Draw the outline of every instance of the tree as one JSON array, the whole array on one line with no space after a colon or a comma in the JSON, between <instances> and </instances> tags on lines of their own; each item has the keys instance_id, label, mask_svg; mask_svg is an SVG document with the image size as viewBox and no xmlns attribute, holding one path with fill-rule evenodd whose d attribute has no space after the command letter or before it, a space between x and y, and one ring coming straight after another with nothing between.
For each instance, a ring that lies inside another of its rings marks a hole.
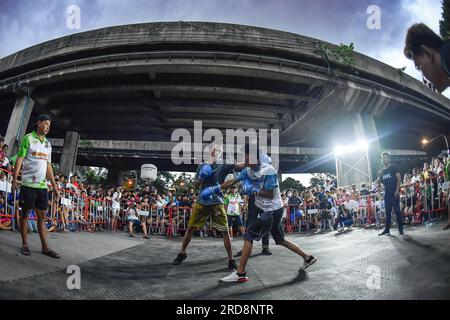
<instances>
[{"instance_id":1,"label":"tree","mask_svg":"<svg viewBox=\"0 0 450 320\"><path fill-rule=\"evenodd\" d=\"M442 8L443 12L442 13L442 17L443 19L439 21L440 30L440 34L441 36L444 40L449 38L450 36L450 0L443 0L442 3Z\"/></svg>"},{"instance_id":2,"label":"tree","mask_svg":"<svg viewBox=\"0 0 450 320\"><path fill-rule=\"evenodd\" d=\"M320 175L313 175L310 180L310 186L314 188L320 189L321 187L325 185L325 182Z\"/></svg>"},{"instance_id":3,"label":"tree","mask_svg":"<svg viewBox=\"0 0 450 320\"><path fill-rule=\"evenodd\" d=\"M167 192L173 184L175 180L175 176L173 175L169 172L164 172L158 171L156 180L151 184L157 189L159 194Z\"/></svg>"},{"instance_id":4,"label":"tree","mask_svg":"<svg viewBox=\"0 0 450 320\"><path fill-rule=\"evenodd\" d=\"M86 167L85 176L86 182L89 184L93 184L97 185L102 184L106 184L107 180L107 171L105 168L93 167Z\"/></svg>"},{"instance_id":5,"label":"tree","mask_svg":"<svg viewBox=\"0 0 450 320\"><path fill-rule=\"evenodd\" d=\"M280 187L281 191L286 191L291 189L294 190L299 190L297 191L302 192L307 189L298 181L290 177L288 177L283 181L281 182Z\"/></svg>"},{"instance_id":6,"label":"tree","mask_svg":"<svg viewBox=\"0 0 450 320\"><path fill-rule=\"evenodd\" d=\"M332 174L328 173L319 173L317 174L313 174L312 178L310 179L310 183L311 187L313 187L319 189L326 186L326 181L329 180L333 184L337 183L336 182L336 176Z\"/></svg>"},{"instance_id":7,"label":"tree","mask_svg":"<svg viewBox=\"0 0 450 320\"><path fill-rule=\"evenodd\" d=\"M176 178L175 179L173 185L173 189L175 189L177 194L181 194L188 191L191 188L193 188L194 181L192 177L184 172L183 172Z\"/></svg>"}]
</instances>

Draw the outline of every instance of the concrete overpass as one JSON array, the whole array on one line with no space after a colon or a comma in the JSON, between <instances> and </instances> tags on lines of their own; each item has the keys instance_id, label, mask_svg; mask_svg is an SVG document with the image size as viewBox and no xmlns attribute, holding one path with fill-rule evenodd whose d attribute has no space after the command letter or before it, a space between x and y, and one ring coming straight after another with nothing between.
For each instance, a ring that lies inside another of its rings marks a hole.
<instances>
[{"instance_id":1,"label":"concrete overpass","mask_svg":"<svg viewBox=\"0 0 450 320\"><path fill-rule=\"evenodd\" d=\"M179 166L174 164L171 160L171 151L177 142L167 142L121 141L90 140L81 142L77 153L78 155L77 164L84 166L97 166L117 169L114 171L125 171L131 168L137 168L149 159L162 171L196 171L197 164ZM297 147L280 147L279 152L280 168L283 173L314 173L331 172L335 171L335 161L333 149L327 148ZM394 158L399 161L418 164L426 158L426 153L422 151L394 149L396 150L388 150ZM53 149L53 158L58 162L61 158L64 146L64 139L50 139ZM201 148L204 149L208 144L204 143Z\"/></svg>"},{"instance_id":2,"label":"concrete overpass","mask_svg":"<svg viewBox=\"0 0 450 320\"><path fill-rule=\"evenodd\" d=\"M430 90L420 82L385 64L355 52L353 68L343 68L330 61L326 48L336 48L332 44L295 34L256 27L230 24L179 21L130 25L105 28L71 35L37 45L0 59L0 122L12 150L38 113L49 113L53 118L51 137L67 140L65 151L61 151L64 171L73 167L80 138L84 140L109 140L169 142L173 129L182 128L193 130L193 120L202 120L204 128L230 129L247 128L280 130L280 146L299 148L328 148L335 143L363 136L369 139L377 139L372 148L421 150L420 138L448 132L450 116L450 103L448 99ZM124 167L123 157L104 157L104 161L111 167ZM140 163L157 161L156 150L143 159ZM139 161L130 161L136 156L128 156L126 163L135 167ZM287 156L281 163L288 163L295 158ZM86 164L87 154L78 160ZM96 159L101 162L102 154L96 154ZM283 170L296 168L288 165Z\"/></svg>"}]
</instances>

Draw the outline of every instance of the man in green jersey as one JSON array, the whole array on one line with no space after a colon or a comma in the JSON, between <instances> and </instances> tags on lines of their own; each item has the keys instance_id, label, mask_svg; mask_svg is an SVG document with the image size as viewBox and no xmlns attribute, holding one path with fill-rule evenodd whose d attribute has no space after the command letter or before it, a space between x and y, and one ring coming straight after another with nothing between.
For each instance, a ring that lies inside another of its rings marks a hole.
<instances>
[{"instance_id":1,"label":"man in green jersey","mask_svg":"<svg viewBox=\"0 0 450 320\"><path fill-rule=\"evenodd\" d=\"M242 198L238 192L238 188L234 187L231 193L227 195L224 199L224 203L225 209L227 213L230 238L231 240L233 237L233 225L236 221L240 232L244 236L245 230L241 216L241 211L240 209L243 202Z\"/></svg>"},{"instance_id":2,"label":"man in green jersey","mask_svg":"<svg viewBox=\"0 0 450 320\"><path fill-rule=\"evenodd\" d=\"M48 206L48 193L47 178L51 182L53 193L53 200L57 202L59 195L51 164L51 146L46 137L50 129L51 120L49 116L44 114L37 117L34 131L24 136L20 146L15 165L12 186L13 194L18 187L17 177L22 168L22 175L20 191L20 200L19 202L21 209L20 229L22 238L22 244L21 253L27 256L31 255L28 245L28 239L27 226L29 213L34 209L37 217L37 224L42 247L42 253L53 258L59 259L61 257L57 253L49 248L48 243L45 224L45 219Z\"/></svg>"}]
</instances>

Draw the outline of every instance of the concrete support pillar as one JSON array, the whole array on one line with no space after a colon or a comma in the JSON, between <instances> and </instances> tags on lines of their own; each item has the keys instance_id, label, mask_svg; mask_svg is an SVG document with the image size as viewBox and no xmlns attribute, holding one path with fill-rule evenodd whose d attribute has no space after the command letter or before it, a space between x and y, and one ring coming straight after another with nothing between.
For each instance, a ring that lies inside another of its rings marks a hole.
<instances>
[{"instance_id":1,"label":"concrete support pillar","mask_svg":"<svg viewBox=\"0 0 450 320\"><path fill-rule=\"evenodd\" d=\"M10 119L6 133L5 142L9 146L8 153L9 157L16 154L18 150L20 142L25 134L35 102L29 96L29 94L26 94L16 100Z\"/></svg>"},{"instance_id":2,"label":"concrete support pillar","mask_svg":"<svg viewBox=\"0 0 450 320\"><path fill-rule=\"evenodd\" d=\"M116 187L123 184L124 176L125 176L125 172L112 168L113 169L108 169L108 184L112 186Z\"/></svg>"},{"instance_id":3,"label":"concrete support pillar","mask_svg":"<svg viewBox=\"0 0 450 320\"><path fill-rule=\"evenodd\" d=\"M73 175L75 167L80 136L78 132L72 132L68 131L70 132L66 132L60 163L60 170L65 176L69 176L71 172Z\"/></svg>"},{"instance_id":4,"label":"concrete support pillar","mask_svg":"<svg viewBox=\"0 0 450 320\"><path fill-rule=\"evenodd\" d=\"M121 185L120 186L123 184L125 176L125 171L119 171L118 176L117 185Z\"/></svg>"}]
</instances>

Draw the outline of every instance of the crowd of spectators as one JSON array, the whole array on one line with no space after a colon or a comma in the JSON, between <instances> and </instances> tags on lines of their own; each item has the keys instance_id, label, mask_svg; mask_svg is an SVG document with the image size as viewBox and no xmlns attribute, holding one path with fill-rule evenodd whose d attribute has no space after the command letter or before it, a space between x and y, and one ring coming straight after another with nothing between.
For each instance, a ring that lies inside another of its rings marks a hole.
<instances>
[{"instance_id":1,"label":"crowd of spectators","mask_svg":"<svg viewBox=\"0 0 450 320\"><path fill-rule=\"evenodd\" d=\"M94 231L102 231L106 229L115 232L123 230L131 237L135 237L137 232L142 233L144 238L148 239L150 234L160 234L183 237L191 211L197 200L196 192L192 188L182 191L169 190L162 193L150 184L142 185L133 190L126 190L123 186L114 187L84 183L77 175L67 177L59 173L55 178L60 189L65 190L58 204L53 203L49 196L48 228L59 232ZM335 230L341 231L350 230L352 226L383 226L384 220L383 185L370 184L352 185L347 188L341 187L337 188L335 179L323 180L323 185L302 190L286 190L281 193L285 208L284 218L287 232L297 232L313 230L320 232ZM442 218L447 211L448 201L448 185L450 168L448 156L434 158L430 163L424 163L423 168L414 168L404 174L401 196L401 207L406 223L426 223L435 218ZM239 220L246 222L248 197L243 196L236 200L236 190L229 190L229 194L225 194L225 199L233 199L233 210L228 210L231 217L230 233L242 234L243 228ZM0 201L0 213L6 213L8 207L12 213L14 198L12 194L1 192ZM197 231L196 236L218 236L207 223L204 229ZM4 152L0 152L0 157L5 165L3 169L11 170L11 165ZM5 146L0 139L0 146L4 151ZM31 232L36 229L30 221ZM235 219L237 212L243 219ZM16 202L21 197L17 193ZM2 171L3 181L6 175ZM14 213L18 216L18 210Z\"/></svg>"},{"instance_id":2,"label":"crowd of spectators","mask_svg":"<svg viewBox=\"0 0 450 320\"><path fill-rule=\"evenodd\" d=\"M347 188L338 188L329 180L320 188L311 188L301 193L296 190L289 190L281 195L285 204L288 226L299 231L314 228L319 232L330 230L336 230L340 231L351 228L352 225L363 226L376 226L380 227L384 225L384 216L383 185L374 183L370 185L362 184L358 188L355 184ZM435 220L443 220L448 213L449 201L450 163L448 154L443 154L429 162L424 163L422 168L417 167L407 171L403 176L402 187L400 191L400 198L401 210L406 223L423 224L431 223Z\"/></svg>"}]
</instances>

